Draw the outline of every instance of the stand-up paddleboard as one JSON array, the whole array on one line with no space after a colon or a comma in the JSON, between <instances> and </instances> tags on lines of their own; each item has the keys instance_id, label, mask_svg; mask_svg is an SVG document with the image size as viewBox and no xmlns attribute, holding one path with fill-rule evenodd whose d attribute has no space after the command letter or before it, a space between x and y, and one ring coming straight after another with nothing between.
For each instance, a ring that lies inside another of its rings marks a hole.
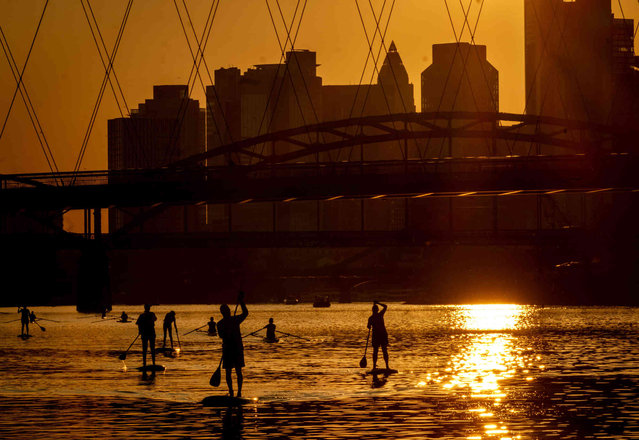
<instances>
[{"instance_id":1,"label":"stand-up paddleboard","mask_svg":"<svg viewBox=\"0 0 639 440\"><path fill-rule=\"evenodd\" d=\"M255 400L245 399L240 397L222 396L208 396L202 400L203 406L210 407L221 407L238 406L250 403L256 402Z\"/></svg>"},{"instance_id":2,"label":"stand-up paddleboard","mask_svg":"<svg viewBox=\"0 0 639 440\"><path fill-rule=\"evenodd\" d=\"M277 343L279 342L279 338L265 338L267 337L263 338L263 341L267 343Z\"/></svg>"},{"instance_id":3,"label":"stand-up paddleboard","mask_svg":"<svg viewBox=\"0 0 639 440\"><path fill-rule=\"evenodd\" d=\"M150 365L138 367L137 368L138 371L146 372L150 372L165 371L165 366L156 364L157 365Z\"/></svg>"},{"instance_id":4,"label":"stand-up paddleboard","mask_svg":"<svg viewBox=\"0 0 639 440\"><path fill-rule=\"evenodd\" d=\"M394 374L398 373L398 371L394 369L376 368L366 372L367 375L387 375Z\"/></svg>"},{"instance_id":5,"label":"stand-up paddleboard","mask_svg":"<svg viewBox=\"0 0 639 440\"><path fill-rule=\"evenodd\" d=\"M18 335L16 336L25 340L32 337L32 335L28 334L24 334L22 335Z\"/></svg>"},{"instance_id":6,"label":"stand-up paddleboard","mask_svg":"<svg viewBox=\"0 0 639 440\"><path fill-rule=\"evenodd\" d=\"M165 357L176 357L177 355L177 350L176 350L172 348L158 348L160 349L156 349L157 354L158 353L162 353Z\"/></svg>"}]
</instances>

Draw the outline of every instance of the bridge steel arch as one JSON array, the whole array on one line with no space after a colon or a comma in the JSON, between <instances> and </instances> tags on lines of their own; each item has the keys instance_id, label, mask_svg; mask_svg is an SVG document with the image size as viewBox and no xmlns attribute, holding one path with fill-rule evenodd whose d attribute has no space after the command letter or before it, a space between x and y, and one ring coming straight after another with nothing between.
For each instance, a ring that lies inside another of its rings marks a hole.
<instances>
[{"instance_id":1,"label":"bridge steel arch","mask_svg":"<svg viewBox=\"0 0 639 440\"><path fill-rule=\"evenodd\" d=\"M578 154L604 154L608 152L631 152L636 148L633 142L639 133L636 128L621 127L543 116L507 113L481 112L423 112L371 116L324 122L270 133L216 147L204 153L185 158L170 165L174 168L190 167L221 156L236 156L241 164L259 165L289 163L332 151L357 146L364 148L370 145L398 141L418 140L429 141L439 139L477 139L500 140L512 145L518 143L560 148ZM288 149L279 150L274 146L279 143L289 145ZM402 149L402 159L407 159L407 149Z\"/></svg>"}]
</instances>

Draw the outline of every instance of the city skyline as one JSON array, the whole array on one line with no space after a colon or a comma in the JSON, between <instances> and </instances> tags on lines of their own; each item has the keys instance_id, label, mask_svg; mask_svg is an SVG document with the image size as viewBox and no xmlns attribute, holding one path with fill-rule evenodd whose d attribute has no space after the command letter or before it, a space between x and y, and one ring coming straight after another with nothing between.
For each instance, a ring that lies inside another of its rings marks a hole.
<instances>
[{"instance_id":1,"label":"city skyline","mask_svg":"<svg viewBox=\"0 0 639 440\"><path fill-rule=\"evenodd\" d=\"M63 7L52 2L46 15L24 78L60 169L71 170L78 153L103 71L81 8ZM133 9L132 22L126 30L116 64L116 70L130 108L147 98L153 84L182 84L190 67L188 50L174 9L161 5L142 3L139 10ZM323 10L310 3L295 47L309 49L318 52L319 74L326 84L357 84L368 50L355 5L329 5ZM254 2L243 7L222 3L210 41L226 43L207 47L206 58L210 70L235 64L243 70L255 64L279 61L279 49L264 3ZM476 43L488 46L488 58L500 73L500 110L520 113L524 107L523 4L499 8L499 2L486 2L475 38ZM431 62L431 45L454 41L444 6L405 2L398 5L392 17L385 42L387 50L391 40L396 40L412 84L419 84L419 75ZM48 171L47 166L21 102L16 102L0 145L0 168L4 173L17 172ZM1 7L7 16L16 18L2 25L17 62L21 66L43 4L28 9L6 1ZM106 168L106 120L118 116L113 97L107 89L88 148L82 169ZM109 48L114 38L125 3L108 10L103 2L94 2L93 8ZM197 32L202 28L208 5L198 3L188 6ZM318 29L331 13L338 16L332 22L349 24L325 33ZM639 7L631 2L622 2L625 18L637 18ZM14 87L4 87L0 95L0 108L7 109ZM457 35L463 23L463 15L450 4ZM361 9L371 38L375 21L362 4ZM13 82L6 60L0 68L0 76L7 85ZM244 34L243 51L231 50L237 33ZM246 33L227 22L230 17L236 17L236 23L246 22L251 31ZM149 20L142 34L134 21L156 16L157 20ZM193 97L204 103L201 87L196 82ZM474 22L480 4L472 3L469 21ZM155 41L147 35L161 28L164 35ZM55 105L58 101L77 111L59 111ZM61 16L76 25L61 29ZM294 5L284 5L284 14L290 17ZM612 4L615 17L621 17L618 4ZM51 47L65 47L58 58ZM166 53L175 54L175 63L168 63ZM154 76L133 73L137 66L141 72L151 71ZM143 56L139 54L141 41L147 42ZM419 101L420 86L414 88L415 101ZM37 81L44 71L48 74L45 82ZM507 46L502 32L511 32ZM426 23L430 25L419 32L415 29ZM461 41L470 39L466 28ZM256 38L266 32L269 38ZM230 41L224 40L225 31ZM280 38L283 29L280 22Z\"/></svg>"}]
</instances>

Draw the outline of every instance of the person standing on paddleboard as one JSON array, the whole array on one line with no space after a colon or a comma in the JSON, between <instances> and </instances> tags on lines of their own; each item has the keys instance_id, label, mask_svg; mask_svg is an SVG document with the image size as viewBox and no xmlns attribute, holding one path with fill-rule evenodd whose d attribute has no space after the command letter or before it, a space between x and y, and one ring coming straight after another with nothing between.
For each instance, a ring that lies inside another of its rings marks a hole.
<instances>
[{"instance_id":1,"label":"person standing on paddleboard","mask_svg":"<svg viewBox=\"0 0 639 440\"><path fill-rule=\"evenodd\" d=\"M387 305L375 301L372 307L372 314L368 320L367 328L372 330L373 362L373 370L377 369L376 368L379 347L381 346L387 371L389 368L389 360L387 348L388 344L388 336L384 321L384 315L387 309ZM381 305L382 311L378 310Z\"/></svg>"},{"instance_id":2,"label":"person standing on paddleboard","mask_svg":"<svg viewBox=\"0 0 639 440\"><path fill-rule=\"evenodd\" d=\"M152 364L155 365L155 341L156 337L155 328L156 315L150 311L151 305L146 303L144 306L144 311L138 318L136 322L142 341L143 367L146 367L146 358L147 346L149 346L152 358Z\"/></svg>"},{"instance_id":3,"label":"person standing on paddleboard","mask_svg":"<svg viewBox=\"0 0 639 440\"><path fill-rule=\"evenodd\" d=\"M237 386L238 388L237 397L241 397L241 393L243 381L242 369L245 365L244 360L244 352L240 324L245 320L249 313L244 301L244 292L240 291L238 295L238 302L243 312L239 315L232 316L229 306L225 304L220 305L220 311L223 317L217 324L218 337L222 338L223 366L226 372L226 380L229 390L229 394L232 398L234 394L232 380L232 370L235 369L237 377Z\"/></svg>"},{"instance_id":4,"label":"person standing on paddleboard","mask_svg":"<svg viewBox=\"0 0 639 440\"><path fill-rule=\"evenodd\" d=\"M26 305L25 304L22 308L18 307L18 313L21 313L21 336L28 335L29 335L30 312ZM26 329L26 334L25 331L25 327Z\"/></svg>"},{"instance_id":5,"label":"person standing on paddleboard","mask_svg":"<svg viewBox=\"0 0 639 440\"><path fill-rule=\"evenodd\" d=\"M163 323L163 332L164 336L163 341L163 349L166 345L167 331L170 339L171 348L173 348L172 326L176 325L175 318L176 313L173 311L171 311L165 315ZM177 333L177 327L176 330Z\"/></svg>"}]
</instances>

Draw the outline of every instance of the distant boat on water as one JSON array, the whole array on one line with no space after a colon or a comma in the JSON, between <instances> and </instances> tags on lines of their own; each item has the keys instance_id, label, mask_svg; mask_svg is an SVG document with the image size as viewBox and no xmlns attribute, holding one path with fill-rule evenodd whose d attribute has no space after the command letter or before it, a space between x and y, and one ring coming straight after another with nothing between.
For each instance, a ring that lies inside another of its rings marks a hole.
<instances>
[{"instance_id":1,"label":"distant boat on water","mask_svg":"<svg viewBox=\"0 0 639 440\"><path fill-rule=\"evenodd\" d=\"M292 296L288 296L284 299L284 303L288 305L294 305L299 303L299 298Z\"/></svg>"},{"instance_id":2,"label":"distant boat on water","mask_svg":"<svg viewBox=\"0 0 639 440\"><path fill-rule=\"evenodd\" d=\"M330 307L331 304L328 296L316 296L314 301L313 303L313 307L319 308L323 308Z\"/></svg>"}]
</instances>

